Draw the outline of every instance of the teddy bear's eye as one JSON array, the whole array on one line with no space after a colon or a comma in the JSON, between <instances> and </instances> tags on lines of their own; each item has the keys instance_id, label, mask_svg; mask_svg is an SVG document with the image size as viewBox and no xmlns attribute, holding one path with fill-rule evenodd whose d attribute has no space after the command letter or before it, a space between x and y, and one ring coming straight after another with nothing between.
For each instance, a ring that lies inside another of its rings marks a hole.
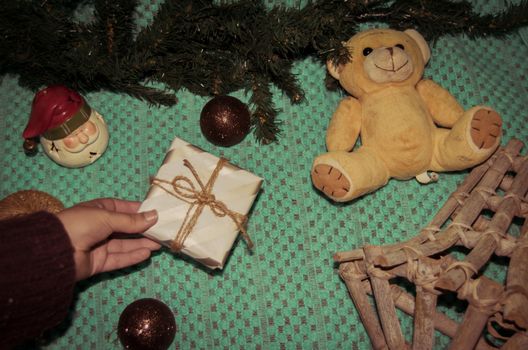
<instances>
[{"instance_id":1,"label":"teddy bear's eye","mask_svg":"<svg viewBox=\"0 0 528 350\"><path fill-rule=\"evenodd\" d=\"M363 50L363 54L364 56L368 56L373 50L372 48L368 47Z\"/></svg>"},{"instance_id":2,"label":"teddy bear's eye","mask_svg":"<svg viewBox=\"0 0 528 350\"><path fill-rule=\"evenodd\" d=\"M396 44L395 47L397 47L401 49L402 50L404 50L404 45L400 44Z\"/></svg>"}]
</instances>

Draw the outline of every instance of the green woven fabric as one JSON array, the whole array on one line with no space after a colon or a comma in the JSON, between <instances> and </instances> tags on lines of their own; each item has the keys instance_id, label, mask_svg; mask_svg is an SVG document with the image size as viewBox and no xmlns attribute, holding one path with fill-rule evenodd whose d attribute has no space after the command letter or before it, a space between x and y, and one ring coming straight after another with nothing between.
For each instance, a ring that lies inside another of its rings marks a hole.
<instances>
[{"instance_id":1,"label":"green woven fabric","mask_svg":"<svg viewBox=\"0 0 528 350\"><path fill-rule=\"evenodd\" d=\"M85 96L90 105L102 114L109 126L111 138L107 153L93 165L80 169L66 169L55 164L41 152L36 157L28 158L23 153L21 135L29 116L33 92L20 87L15 76L0 77L0 137L3 155L0 161L1 197L18 190L35 188L56 196L68 206L97 197L115 197L142 201L149 186L149 177L155 174L172 139L177 136L264 178L263 187L250 215L248 230L255 244L254 252L249 252L241 240L237 241L223 271L211 273L189 260L177 257L165 250L155 254L149 262L127 270L102 275L79 285L70 318L49 336L44 349L120 349L116 329L119 316L126 306L139 298L152 297L167 303L174 312L178 330L172 347L186 349L307 349L369 349L370 342L344 285L336 272L332 257L335 252L357 248L365 244L388 244L410 238L426 225L468 172L441 174L439 183L423 186L415 181L392 181L380 190L348 204L337 205L320 196L312 186L309 174L313 158L325 150L324 139L329 120L342 95L324 88L325 67L308 58L293 67L306 93L306 101L293 106L285 95L274 89L274 101L281 111L279 118L284 124L279 143L261 147L251 136L232 148L221 148L210 144L202 135L199 126L199 114L208 98L194 95L184 90L178 92L179 103L172 108L152 107L128 96L104 92L92 93ZM448 37L438 40L432 48L432 58L425 73L453 93L464 107L486 103L498 110L504 120L504 144L513 137L528 141L528 30L520 30L503 39L487 38L473 41L463 37ZM147 24L160 4L152 0L139 8L138 24ZM501 8L503 1L479 0L476 9L481 12L491 12ZM411 340L412 320L402 317L406 337ZM502 266L492 267L490 273L500 279ZM438 336L438 347L445 345L449 339ZM249 98L241 92L232 94L245 102Z\"/></svg>"}]
</instances>

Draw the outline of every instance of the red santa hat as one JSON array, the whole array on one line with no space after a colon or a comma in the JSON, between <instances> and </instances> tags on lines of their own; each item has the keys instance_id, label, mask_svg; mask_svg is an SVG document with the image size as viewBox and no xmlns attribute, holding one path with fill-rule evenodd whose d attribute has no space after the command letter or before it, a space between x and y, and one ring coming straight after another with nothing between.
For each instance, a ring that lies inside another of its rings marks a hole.
<instances>
[{"instance_id":1,"label":"red santa hat","mask_svg":"<svg viewBox=\"0 0 528 350\"><path fill-rule=\"evenodd\" d=\"M82 96L76 92L63 86L57 85L50 86L38 92L34 97L29 121L23 133L23 137L27 140L41 135L47 139L52 140L62 139L70 134L89 119L91 113L91 109Z\"/></svg>"}]
</instances>

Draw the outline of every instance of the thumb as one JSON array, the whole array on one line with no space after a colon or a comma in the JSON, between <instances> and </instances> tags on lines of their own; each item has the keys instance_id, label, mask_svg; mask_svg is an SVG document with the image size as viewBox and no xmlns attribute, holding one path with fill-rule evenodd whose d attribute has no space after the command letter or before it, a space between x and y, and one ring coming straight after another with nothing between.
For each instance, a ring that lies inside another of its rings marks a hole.
<instances>
[{"instance_id":1,"label":"thumb","mask_svg":"<svg viewBox=\"0 0 528 350\"><path fill-rule=\"evenodd\" d=\"M145 231L156 223L158 219L158 214L156 210L150 210L150 211L139 213L132 213L108 212L108 216L106 218L106 223L112 232L135 233L141 233Z\"/></svg>"}]
</instances>

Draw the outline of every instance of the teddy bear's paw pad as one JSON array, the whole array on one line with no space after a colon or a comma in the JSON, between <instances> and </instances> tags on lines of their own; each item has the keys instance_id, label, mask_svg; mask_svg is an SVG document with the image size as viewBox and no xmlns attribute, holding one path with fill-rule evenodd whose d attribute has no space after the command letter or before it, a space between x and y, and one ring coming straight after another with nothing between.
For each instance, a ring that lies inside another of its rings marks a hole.
<instances>
[{"instance_id":1,"label":"teddy bear's paw pad","mask_svg":"<svg viewBox=\"0 0 528 350\"><path fill-rule=\"evenodd\" d=\"M346 195L350 189L350 184L347 178L337 169L329 165L323 164L319 164L314 167L311 174L312 180L315 187L327 195L331 197L338 198L342 197Z\"/></svg>"},{"instance_id":2,"label":"teddy bear's paw pad","mask_svg":"<svg viewBox=\"0 0 528 350\"><path fill-rule=\"evenodd\" d=\"M474 115L471 122L471 131L470 131L472 139L476 146L480 149L487 149L495 145L497 139L500 137L502 124L502 120L498 113L492 110L480 109Z\"/></svg>"}]
</instances>

